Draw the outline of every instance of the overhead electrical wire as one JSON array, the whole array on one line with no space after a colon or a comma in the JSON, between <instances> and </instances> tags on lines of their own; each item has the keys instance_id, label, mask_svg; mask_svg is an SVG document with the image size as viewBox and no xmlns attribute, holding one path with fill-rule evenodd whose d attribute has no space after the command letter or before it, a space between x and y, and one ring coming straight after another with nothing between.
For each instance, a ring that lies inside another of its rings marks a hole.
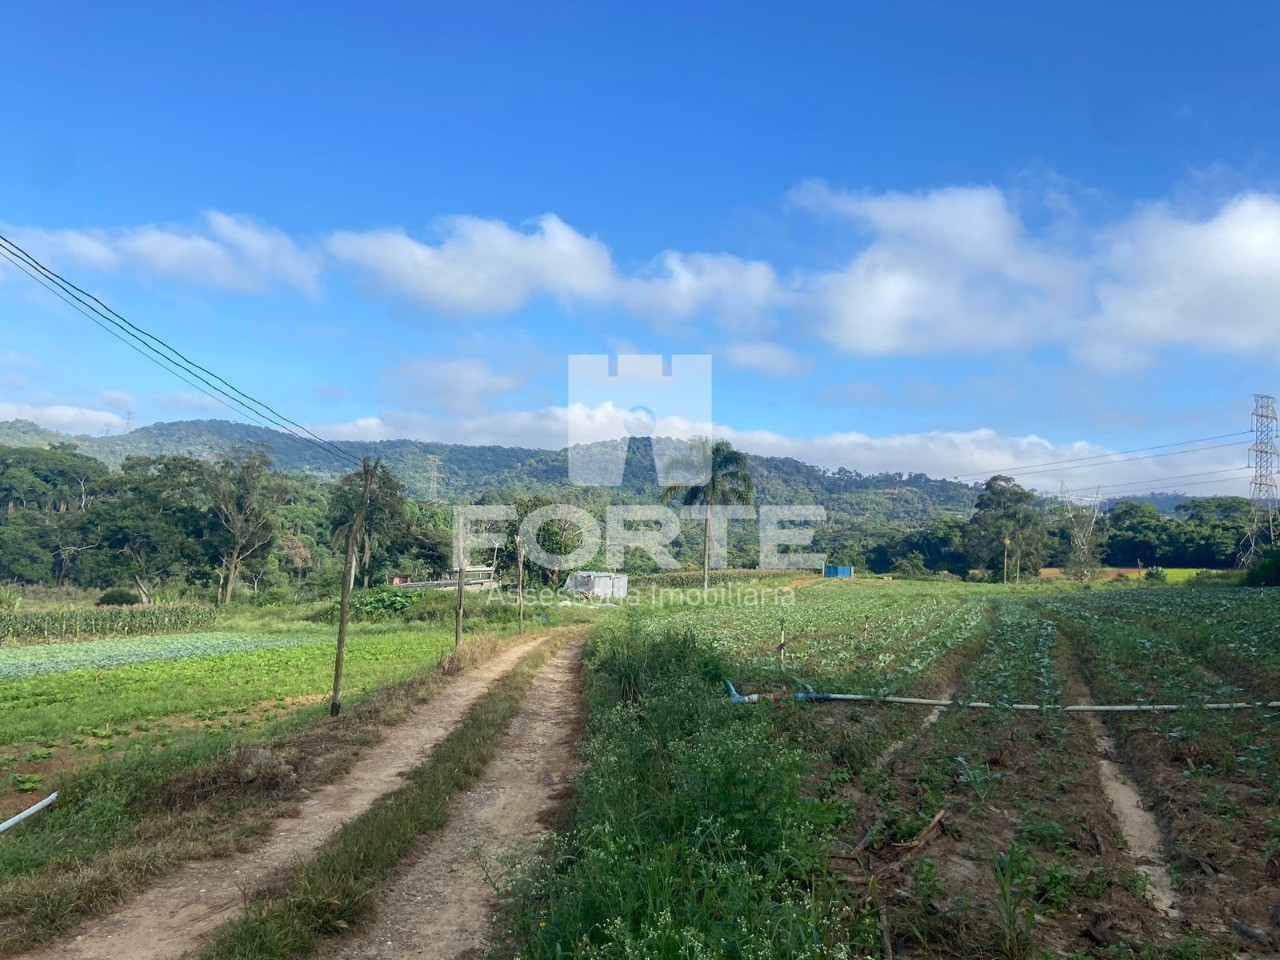
<instances>
[{"instance_id":1,"label":"overhead electrical wire","mask_svg":"<svg viewBox=\"0 0 1280 960\"><path fill-rule=\"evenodd\" d=\"M24 272L105 330L148 359L229 409L246 416L258 425L278 430L352 464L359 464L362 460L285 416L266 403L246 393L212 371L191 360L167 342L133 323L92 294L88 293L41 263L15 242L0 233L0 254ZM183 374L187 374L206 385L201 387ZM201 374L206 374L224 386L220 387ZM137 345L124 338L131 338Z\"/></svg>"},{"instance_id":2,"label":"overhead electrical wire","mask_svg":"<svg viewBox=\"0 0 1280 960\"><path fill-rule=\"evenodd\" d=\"M1169 449L1173 447L1186 446L1237 437L1252 433L1249 429L1238 432L1122 451L1008 467L992 471L980 471L951 475L954 480L985 477L1000 474L1028 475L1043 472L1055 472L1051 470L1041 470L1037 468L1051 468L1067 464L1085 464L1089 466L1104 466L1108 463L1119 463L1131 460L1150 459L1238 445L1244 441L1148 455L1149 451ZM1133 454L1147 454L1143 456L1129 456ZM1086 461L1101 461L1091 463Z\"/></svg>"},{"instance_id":3,"label":"overhead electrical wire","mask_svg":"<svg viewBox=\"0 0 1280 960\"><path fill-rule=\"evenodd\" d=\"M1125 497L1149 494L1154 492L1150 485L1144 486L1136 486L1129 489L1111 493L1104 498L1110 500L1117 500ZM1223 479L1212 479L1208 480L1193 481L1188 483L1178 485L1184 487L1188 487L1219 483L1225 482Z\"/></svg>"},{"instance_id":4,"label":"overhead electrical wire","mask_svg":"<svg viewBox=\"0 0 1280 960\"><path fill-rule=\"evenodd\" d=\"M68 296L57 287L47 282L39 274L31 272L22 262L17 260L0 246L0 255L26 273L51 292L82 314L105 332L148 360L159 365L206 396L219 403L234 413L248 417L257 425L270 429L276 429L274 426L254 416L250 411L236 407L223 398L211 392L176 369L164 365L164 363L127 339L112 327L106 324L94 314L83 307L80 302Z\"/></svg>"},{"instance_id":5,"label":"overhead electrical wire","mask_svg":"<svg viewBox=\"0 0 1280 960\"><path fill-rule=\"evenodd\" d=\"M1119 487L1133 487L1139 484L1159 484L1182 479L1210 476L1219 476L1225 474L1242 474L1248 472L1252 468L1242 466L1217 470L1178 475L1153 478L1149 480L1131 480L1110 484L1094 485L1093 491L1113 489ZM1086 488L1066 491L1068 496L1085 497L1092 491Z\"/></svg>"}]
</instances>

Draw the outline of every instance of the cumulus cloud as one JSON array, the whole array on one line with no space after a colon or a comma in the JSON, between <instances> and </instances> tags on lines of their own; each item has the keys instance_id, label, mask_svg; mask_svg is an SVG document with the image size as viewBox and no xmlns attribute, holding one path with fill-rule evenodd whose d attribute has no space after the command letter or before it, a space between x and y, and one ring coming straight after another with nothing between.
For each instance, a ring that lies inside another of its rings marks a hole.
<instances>
[{"instance_id":1,"label":"cumulus cloud","mask_svg":"<svg viewBox=\"0 0 1280 960\"><path fill-rule=\"evenodd\" d=\"M773 267L763 261L749 261L727 254L683 253L667 250L640 274L619 282L615 297L628 309L640 314L661 319L687 319L709 311L722 322L738 327L757 324L767 317L769 311L782 303L785 295Z\"/></svg>"},{"instance_id":2,"label":"cumulus cloud","mask_svg":"<svg viewBox=\"0 0 1280 960\"><path fill-rule=\"evenodd\" d=\"M257 294L276 286L290 286L311 297L319 297L322 263L317 253L303 249L285 233L248 218L214 211L207 214L202 229L177 229L152 225L112 230L54 230L14 228L15 240L38 258L56 267L67 264L107 273L133 271L175 280Z\"/></svg>"},{"instance_id":3,"label":"cumulus cloud","mask_svg":"<svg viewBox=\"0 0 1280 960\"><path fill-rule=\"evenodd\" d=\"M437 225L444 238L434 245L412 238L403 229L333 233L325 246L332 257L356 269L363 290L374 295L396 297L448 314L509 313L540 297L550 297L565 305L619 306L635 314L658 320L687 319L706 313L736 324L759 322L783 297L773 266L727 254L665 252L630 276L621 274L604 242L580 233L553 214L545 214L523 232L497 220L460 216L442 219Z\"/></svg>"},{"instance_id":4,"label":"cumulus cloud","mask_svg":"<svg viewBox=\"0 0 1280 960\"><path fill-rule=\"evenodd\" d=\"M521 232L500 221L460 216L439 221L445 239L435 246L411 238L402 230L332 233L327 242L327 251L334 257L359 269L367 289L376 293L403 298L442 312L455 314L504 313L519 309L537 296L550 296L565 301L607 301L615 280L609 250L599 241L578 232L551 213L539 218L531 231Z\"/></svg>"},{"instance_id":5,"label":"cumulus cloud","mask_svg":"<svg viewBox=\"0 0 1280 960\"><path fill-rule=\"evenodd\" d=\"M564 447L567 434L567 411L563 408L547 408L533 411L481 412L461 416L409 411L385 411L377 415L343 423L328 424L312 428L321 435L331 439L376 440L402 438L454 443L512 446L539 449L559 449Z\"/></svg>"},{"instance_id":6,"label":"cumulus cloud","mask_svg":"<svg viewBox=\"0 0 1280 960\"><path fill-rule=\"evenodd\" d=\"M732 365L740 369L758 372L777 377L795 376L807 372L812 366L811 362L801 357L789 348L767 341L750 341L727 344L721 352Z\"/></svg>"},{"instance_id":7,"label":"cumulus cloud","mask_svg":"<svg viewBox=\"0 0 1280 960\"><path fill-rule=\"evenodd\" d=\"M148 226L119 230L14 231L39 256L107 272L134 270L168 278L254 292L282 286L318 296L324 269L346 268L362 293L456 316L513 313L543 298L569 309L615 309L650 322L687 329L707 318L734 333L728 358L742 368L771 373L802 369L795 359L757 346L778 325L853 355L975 354L1050 345L1069 348L1090 366L1117 369L1140 366L1165 346L1240 353L1280 343L1273 305L1280 300L1280 194L1243 193L1207 213L1189 214L1168 203L1151 204L1088 230L1062 204L1040 203L1034 220L1024 216L1015 195L992 185L956 185L915 193L842 190L809 180L787 194L791 209L841 225L852 253L830 266L798 266L783 273L774 264L729 253L667 250L633 268L619 266L606 243L549 212L523 225L465 215L440 219L433 239L417 239L401 228L330 233L319 252L251 219L212 211L197 230Z\"/></svg>"},{"instance_id":8,"label":"cumulus cloud","mask_svg":"<svg viewBox=\"0 0 1280 960\"><path fill-rule=\"evenodd\" d=\"M1148 206L1108 232L1098 289L1100 327L1122 345L1188 345L1216 352L1247 352L1280 344L1280 196L1251 193L1235 197L1205 220L1180 216L1164 203Z\"/></svg>"},{"instance_id":9,"label":"cumulus cloud","mask_svg":"<svg viewBox=\"0 0 1280 960\"><path fill-rule=\"evenodd\" d=\"M519 387L522 381L517 377L496 372L484 361L472 359L409 359L391 369L383 378L383 390L392 400L417 409L437 409L452 413L465 413L488 409L495 400Z\"/></svg>"},{"instance_id":10,"label":"cumulus cloud","mask_svg":"<svg viewBox=\"0 0 1280 960\"><path fill-rule=\"evenodd\" d=\"M98 434L123 430L126 425L124 418L113 412L65 405L44 406L21 403L0 401L0 420L28 420L48 428L71 434Z\"/></svg>"},{"instance_id":11,"label":"cumulus cloud","mask_svg":"<svg viewBox=\"0 0 1280 960\"><path fill-rule=\"evenodd\" d=\"M816 314L823 337L846 351L863 354L977 352L1016 347L1061 337L1085 316L1087 268L1077 257L1045 248L1030 237L1003 192L993 187L950 187L920 194L862 194L836 190L812 181L791 192L792 201L801 208L851 221L870 236L870 243L841 269L809 275L809 309Z\"/></svg>"}]
</instances>

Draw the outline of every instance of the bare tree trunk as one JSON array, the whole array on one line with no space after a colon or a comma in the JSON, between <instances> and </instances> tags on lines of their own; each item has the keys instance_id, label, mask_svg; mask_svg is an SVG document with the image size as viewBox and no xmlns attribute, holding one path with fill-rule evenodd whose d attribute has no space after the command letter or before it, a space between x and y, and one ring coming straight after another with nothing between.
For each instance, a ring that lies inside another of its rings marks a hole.
<instances>
[{"instance_id":1,"label":"bare tree trunk","mask_svg":"<svg viewBox=\"0 0 1280 960\"><path fill-rule=\"evenodd\" d=\"M366 457L362 465L364 485L361 504L348 528L344 570L341 590L338 633L333 686L330 712L332 716L338 716L341 709L341 693L346 635L349 617L349 603L354 573L357 543L371 496L371 490L378 463L371 464Z\"/></svg>"},{"instance_id":2,"label":"bare tree trunk","mask_svg":"<svg viewBox=\"0 0 1280 960\"><path fill-rule=\"evenodd\" d=\"M516 535L515 542L517 557L517 593L518 615L518 635L522 635L524 631L524 582L523 559L523 550L520 537Z\"/></svg>"},{"instance_id":3,"label":"bare tree trunk","mask_svg":"<svg viewBox=\"0 0 1280 960\"><path fill-rule=\"evenodd\" d=\"M455 615L455 652L460 650L463 636L465 573L468 558L463 555L463 545L464 539L462 530L458 529L455 533L456 542L455 557L457 581L457 591Z\"/></svg>"},{"instance_id":4,"label":"bare tree trunk","mask_svg":"<svg viewBox=\"0 0 1280 960\"><path fill-rule=\"evenodd\" d=\"M141 599L144 605L151 605L153 601L150 585L135 573L134 578Z\"/></svg>"},{"instance_id":5,"label":"bare tree trunk","mask_svg":"<svg viewBox=\"0 0 1280 960\"><path fill-rule=\"evenodd\" d=\"M227 562L227 574L224 586L224 592L223 603L228 605L231 601L234 588L238 575L240 563L239 548L235 547L229 556Z\"/></svg>"}]
</instances>

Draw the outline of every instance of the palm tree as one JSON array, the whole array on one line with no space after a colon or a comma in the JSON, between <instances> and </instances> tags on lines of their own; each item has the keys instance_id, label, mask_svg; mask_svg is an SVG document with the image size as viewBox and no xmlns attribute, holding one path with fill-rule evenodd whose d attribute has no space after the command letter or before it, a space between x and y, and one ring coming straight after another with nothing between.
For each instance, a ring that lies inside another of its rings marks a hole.
<instances>
[{"instance_id":1,"label":"palm tree","mask_svg":"<svg viewBox=\"0 0 1280 960\"><path fill-rule=\"evenodd\" d=\"M702 473L706 478L702 484L679 484L667 486L662 490L661 498L664 503L678 502L686 506L703 505L705 509L703 562L704 592L708 589L711 539L712 506L747 505L753 501L753 482L746 455L734 449L728 441L703 439L695 442L696 448L667 466L679 472L685 472L691 475Z\"/></svg>"}]
</instances>

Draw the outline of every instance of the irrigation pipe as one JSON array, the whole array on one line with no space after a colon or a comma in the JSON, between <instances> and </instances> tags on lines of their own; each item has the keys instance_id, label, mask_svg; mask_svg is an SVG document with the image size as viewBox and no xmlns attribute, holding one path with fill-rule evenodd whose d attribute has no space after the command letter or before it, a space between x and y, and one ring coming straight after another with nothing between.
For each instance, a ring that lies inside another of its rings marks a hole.
<instances>
[{"instance_id":1,"label":"irrigation pipe","mask_svg":"<svg viewBox=\"0 0 1280 960\"><path fill-rule=\"evenodd\" d=\"M47 807L55 801L58 796L58 792L56 791L44 799L0 824L0 833L3 833L32 815Z\"/></svg>"},{"instance_id":2,"label":"irrigation pipe","mask_svg":"<svg viewBox=\"0 0 1280 960\"><path fill-rule=\"evenodd\" d=\"M1172 712L1184 710L1213 710L1280 709L1280 701L1191 704L1139 704L1109 705L1079 704L1073 705L992 703L980 701L969 702L939 699L855 694L822 693L805 684L803 691L793 694L738 694L731 681L724 681L732 703L751 703L794 699L802 701L819 702L843 701L916 705L947 708L959 706L974 709L1004 709L1069 713L1119 713Z\"/></svg>"}]
</instances>

